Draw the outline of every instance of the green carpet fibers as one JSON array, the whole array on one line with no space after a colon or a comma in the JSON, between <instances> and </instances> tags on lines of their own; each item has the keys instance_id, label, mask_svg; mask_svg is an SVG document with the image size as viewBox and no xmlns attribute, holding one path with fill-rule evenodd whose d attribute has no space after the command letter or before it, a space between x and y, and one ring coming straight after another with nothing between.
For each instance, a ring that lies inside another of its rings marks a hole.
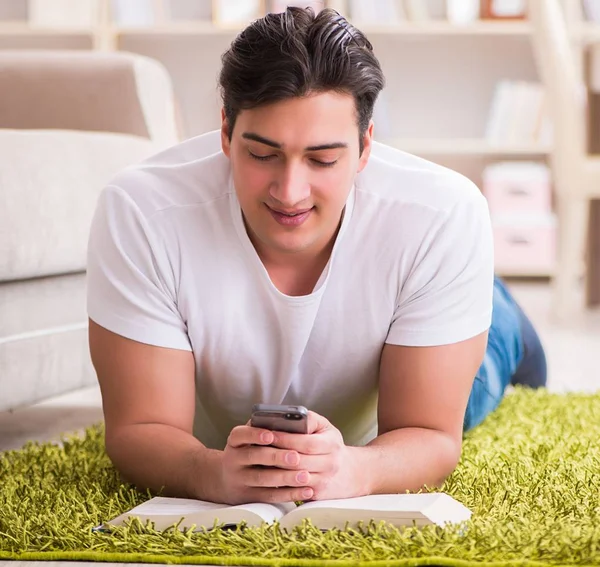
<instances>
[{"instance_id":1,"label":"green carpet fibers","mask_svg":"<svg viewBox=\"0 0 600 567\"><path fill-rule=\"evenodd\" d=\"M504 399L499 409L477 428L466 435L461 463L442 488L474 511L464 531L434 527L397 529L375 522L358 530L319 532L307 522L290 534L274 526L257 529L218 530L202 533L183 532L175 529L160 533L135 521L110 533L92 533L91 528L149 498L121 482L104 453L102 426L88 429L85 438L66 437L62 445L30 443L21 450L0 454L0 559L41 560L70 560L243 565L298 565L303 566L380 565L414 566L428 564L455 566L488 565L600 565L600 394L555 394L518 388Z\"/></svg>"}]
</instances>

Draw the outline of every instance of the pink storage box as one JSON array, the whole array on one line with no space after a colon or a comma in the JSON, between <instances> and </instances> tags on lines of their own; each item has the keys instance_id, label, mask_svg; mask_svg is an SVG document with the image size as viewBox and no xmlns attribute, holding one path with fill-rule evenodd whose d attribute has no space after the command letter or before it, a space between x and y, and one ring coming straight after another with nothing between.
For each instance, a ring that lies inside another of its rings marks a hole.
<instances>
[{"instance_id":1,"label":"pink storage box","mask_svg":"<svg viewBox=\"0 0 600 567\"><path fill-rule=\"evenodd\" d=\"M557 251L557 224L554 215L531 217L522 216L514 217L507 217L494 222L493 227L494 240L495 268L498 273L510 275L551 275L556 267Z\"/></svg>"},{"instance_id":2,"label":"pink storage box","mask_svg":"<svg viewBox=\"0 0 600 567\"><path fill-rule=\"evenodd\" d=\"M501 162L487 167L483 173L483 192L487 199L491 215L521 212L545 214L552 213L552 191L550 171L545 164L534 162Z\"/></svg>"}]
</instances>

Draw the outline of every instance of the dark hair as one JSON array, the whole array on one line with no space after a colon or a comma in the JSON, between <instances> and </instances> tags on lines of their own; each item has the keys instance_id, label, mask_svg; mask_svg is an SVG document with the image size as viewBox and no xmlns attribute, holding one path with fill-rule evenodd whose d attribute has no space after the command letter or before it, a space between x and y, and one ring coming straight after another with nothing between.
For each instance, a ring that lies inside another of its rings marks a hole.
<instances>
[{"instance_id":1,"label":"dark hair","mask_svg":"<svg viewBox=\"0 0 600 567\"><path fill-rule=\"evenodd\" d=\"M268 14L252 23L239 34L222 57L222 68L219 79L225 114L231 136L237 116L241 110L254 108L286 99L331 90L352 95L355 101L360 139L360 150L362 154L362 139L372 116L375 101L385 82L380 65L367 38L336 11L324 8L316 16L312 8L288 7L285 12Z\"/></svg>"}]
</instances>

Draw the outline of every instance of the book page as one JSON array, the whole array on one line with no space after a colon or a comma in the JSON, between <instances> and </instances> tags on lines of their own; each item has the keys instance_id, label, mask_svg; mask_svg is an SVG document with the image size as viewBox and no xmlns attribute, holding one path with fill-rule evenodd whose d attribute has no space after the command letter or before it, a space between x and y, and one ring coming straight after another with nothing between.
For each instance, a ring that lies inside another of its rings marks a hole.
<instances>
[{"instance_id":1,"label":"book page","mask_svg":"<svg viewBox=\"0 0 600 567\"><path fill-rule=\"evenodd\" d=\"M214 513L214 517L221 516L231 519L238 515L236 511L249 512L258 516L266 522L272 522L280 519L288 512L297 507L294 503L273 504L261 503L251 503L232 506L225 504L192 499L163 497L155 497L128 511L126 515L137 515L149 517L175 516L186 517L199 513L221 510L221 514Z\"/></svg>"},{"instance_id":2,"label":"book page","mask_svg":"<svg viewBox=\"0 0 600 567\"><path fill-rule=\"evenodd\" d=\"M208 510L216 510L222 508L228 508L228 505L192 499L161 497L155 497L126 512L129 514L138 514L146 516L178 515L183 516Z\"/></svg>"},{"instance_id":3,"label":"book page","mask_svg":"<svg viewBox=\"0 0 600 567\"><path fill-rule=\"evenodd\" d=\"M284 515L297 507L294 503L271 504L261 503L251 503L230 507L233 509L248 511L260 516L265 522L270 523L281 519Z\"/></svg>"},{"instance_id":4,"label":"book page","mask_svg":"<svg viewBox=\"0 0 600 567\"><path fill-rule=\"evenodd\" d=\"M328 500L309 502L302 505L301 508L353 509L362 510L404 512L417 512L426 508L440 498L440 493L422 493L420 494L378 494L352 498L333 500Z\"/></svg>"},{"instance_id":5,"label":"book page","mask_svg":"<svg viewBox=\"0 0 600 567\"><path fill-rule=\"evenodd\" d=\"M440 525L468 520L472 513L459 502L444 493L422 493L420 494L383 494L337 500L330 500L310 502L302 505L284 517L281 524L284 529L289 529L300 524L305 519L310 519L313 525L323 530L335 528L343 528L347 525L355 528L360 522L385 521L396 526L416 525L422 526L434 523Z\"/></svg>"}]
</instances>

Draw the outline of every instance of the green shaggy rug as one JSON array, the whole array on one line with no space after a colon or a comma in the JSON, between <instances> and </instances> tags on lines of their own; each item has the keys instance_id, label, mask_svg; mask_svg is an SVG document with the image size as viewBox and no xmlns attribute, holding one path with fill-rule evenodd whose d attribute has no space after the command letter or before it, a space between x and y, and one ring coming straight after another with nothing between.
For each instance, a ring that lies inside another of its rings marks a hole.
<instances>
[{"instance_id":1,"label":"green shaggy rug","mask_svg":"<svg viewBox=\"0 0 600 567\"><path fill-rule=\"evenodd\" d=\"M201 533L170 531L160 533L134 522L111 533L94 533L90 529L149 498L122 484L104 453L102 427L90 428L84 438L65 438L63 445L29 444L21 450L0 454L0 559L31 560L71 560L238 565L287 565L312 566L387 565L406 566L427 565L468 566L600 565L600 394L556 394L518 389L506 397L497 411L465 438L462 462L442 488L474 511L466 531L434 527L398 529L372 524L359 531L333 531L323 534L307 524L291 533L283 532L276 526Z\"/></svg>"}]
</instances>

